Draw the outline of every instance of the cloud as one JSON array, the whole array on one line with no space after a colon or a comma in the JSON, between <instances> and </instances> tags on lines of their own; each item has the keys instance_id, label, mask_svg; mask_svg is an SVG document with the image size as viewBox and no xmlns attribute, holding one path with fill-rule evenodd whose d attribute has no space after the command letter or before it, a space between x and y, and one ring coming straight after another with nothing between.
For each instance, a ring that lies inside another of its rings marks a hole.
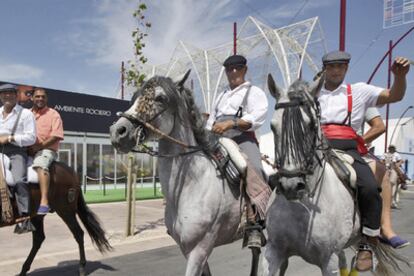
<instances>
[{"instance_id":1,"label":"cloud","mask_svg":"<svg viewBox=\"0 0 414 276\"><path fill-rule=\"evenodd\" d=\"M38 79L42 77L44 73L42 69L34 67L29 65L23 64L7 64L3 62L0 62L0 76L2 80L6 81L27 83Z\"/></svg>"},{"instance_id":2,"label":"cloud","mask_svg":"<svg viewBox=\"0 0 414 276\"><path fill-rule=\"evenodd\" d=\"M235 1L229 0L212 0L208 1L188 0L151 0L146 2L148 9L145 13L152 26L149 31L144 52L149 59L149 64L160 64L168 62L180 40L201 48L210 48L230 41L232 36L232 24L235 20L241 24L248 15L253 15L267 25L270 21L272 26L281 27L282 23L286 23L286 19L292 18L303 5L300 15L318 7L331 5L333 1L327 0L318 1L317 5L310 1L304 5L304 0L288 1L281 5L277 5L271 0L259 10L254 9L257 5L251 4L246 0ZM79 18L71 22L71 29L65 35L61 35L55 40L68 55L83 58L91 65L108 65L118 69L122 60L126 61L133 58L133 47L131 34L135 24L132 14L138 1L124 0L113 1L107 0L93 2L94 16L90 18Z\"/></svg>"}]
</instances>

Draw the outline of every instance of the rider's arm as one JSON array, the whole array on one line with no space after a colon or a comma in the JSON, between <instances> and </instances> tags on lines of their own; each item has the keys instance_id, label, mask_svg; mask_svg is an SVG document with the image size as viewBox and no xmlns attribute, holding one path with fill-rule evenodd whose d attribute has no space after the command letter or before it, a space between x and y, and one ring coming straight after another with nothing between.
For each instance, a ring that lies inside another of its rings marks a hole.
<instances>
[{"instance_id":1,"label":"rider's arm","mask_svg":"<svg viewBox=\"0 0 414 276\"><path fill-rule=\"evenodd\" d=\"M363 137L364 141L368 144L370 143L377 138L382 134L385 132L385 126L380 116L378 116L373 118L367 122L370 126L369 130L363 135Z\"/></svg>"},{"instance_id":2,"label":"rider's arm","mask_svg":"<svg viewBox=\"0 0 414 276\"><path fill-rule=\"evenodd\" d=\"M36 141L36 129L35 120L34 116L30 110L24 109L22 112L21 117L19 123L23 125L23 129L21 131L17 131L21 128L18 127L15 134L11 137L11 141L12 143L21 147L25 147L33 145Z\"/></svg>"},{"instance_id":3,"label":"rider's arm","mask_svg":"<svg viewBox=\"0 0 414 276\"><path fill-rule=\"evenodd\" d=\"M268 102L267 97L264 91L258 87L252 85L250 92L248 96L247 101L246 111L243 111L243 116L237 121L243 121L247 123L245 124L241 123L239 128L245 131L250 130L248 131L253 131L257 130L261 126L262 126L266 119L268 108ZM247 125L249 122L250 126Z\"/></svg>"},{"instance_id":4,"label":"rider's arm","mask_svg":"<svg viewBox=\"0 0 414 276\"><path fill-rule=\"evenodd\" d=\"M408 59L400 57L398 57L394 62L391 69L394 75L394 81L391 89L386 89L382 91L377 100L377 105L382 105L387 103L391 103L399 101L403 98L406 90L406 75L409 70L410 64Z\"/></svg>"}]
</instances>

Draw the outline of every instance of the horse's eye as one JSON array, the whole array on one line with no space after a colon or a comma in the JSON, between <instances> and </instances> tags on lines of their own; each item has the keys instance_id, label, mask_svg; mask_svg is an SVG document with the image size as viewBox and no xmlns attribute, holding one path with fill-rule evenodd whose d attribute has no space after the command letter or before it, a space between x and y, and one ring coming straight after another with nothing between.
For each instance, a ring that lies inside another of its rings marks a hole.
<instances>
[{"instance_id":1,"label":"horse's eye","mask_svg":"<svg viewBox=\"0 0 414 276\"><path fill-rule=\"evenodd\" d=\"M155 101L163 104L166 103L167 103L167 99L166 97L162 95L158 95L157 97L156 95Z\"/></svg>"}]
</instances>

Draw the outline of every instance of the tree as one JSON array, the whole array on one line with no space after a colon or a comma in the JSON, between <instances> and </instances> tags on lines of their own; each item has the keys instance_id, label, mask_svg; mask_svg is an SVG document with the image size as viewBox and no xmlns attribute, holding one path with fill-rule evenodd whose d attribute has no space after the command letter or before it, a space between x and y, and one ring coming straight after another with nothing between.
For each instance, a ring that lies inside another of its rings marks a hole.
<instances>
[{"instance_id":1,"label":"tree","mask_svg":"<svg viewBox=\"0 0 414 276\"><path fill-rule=\"evenodd\" d=\"M144 80L146 75L142 73L142 65L146 63L148 60L143 53L143 49L145 46L144 40L148 35L148 31L151 26L150 22L146 20L144 13L147 9L146 4L140 1L138 5L136 10L134 11L133 16L136 20L136 28L133 30L132 35L134 46L134 52L135 60L131 61L131 60L128 61L129 67L126 71L126 76L127 84L136 87L140 87Z\"/></svg>"}]
</instances>

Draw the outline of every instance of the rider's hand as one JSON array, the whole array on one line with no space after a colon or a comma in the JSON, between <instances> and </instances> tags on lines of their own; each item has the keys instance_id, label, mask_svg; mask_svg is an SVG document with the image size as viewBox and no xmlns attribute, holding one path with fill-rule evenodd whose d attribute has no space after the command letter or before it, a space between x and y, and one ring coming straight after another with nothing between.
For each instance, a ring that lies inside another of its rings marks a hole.
<instances>
[{"instance_id":1,"label":"rider's hand","mask_svg":"<svg viewBox=\"0 0 414 276\"><path fill-rule=\"evenodd\" d=\"M410 62L407 58L401 57L397 57L394 62L391 69L392 73L396 76L401 77L405 77L405 75L409 72L410 66Z\"/></svg>"},{"instance_id":2,"label":"rider's hand","mask_svg":"<svg viewBox=\"0 0 414 276\"><path fill-rule=\"evenodd\" d=\"M226 130L231 129L233 127L234 123L232 120L228 120L223 122L218 122L213 125L212 130L214 132L219 134L223 134Z\"/></svg>"},{"instance_id":3,"label":"rider's hand","mask_svg":"<svg viewBox=\"0 0 414 276\"><path fill-rule=\"evenodd\" d=\"M3 145L8 143L9 141L8 140L8 136L7 135L5 136L0 136L0 144Z\"/></svg>"}]
</instances>

